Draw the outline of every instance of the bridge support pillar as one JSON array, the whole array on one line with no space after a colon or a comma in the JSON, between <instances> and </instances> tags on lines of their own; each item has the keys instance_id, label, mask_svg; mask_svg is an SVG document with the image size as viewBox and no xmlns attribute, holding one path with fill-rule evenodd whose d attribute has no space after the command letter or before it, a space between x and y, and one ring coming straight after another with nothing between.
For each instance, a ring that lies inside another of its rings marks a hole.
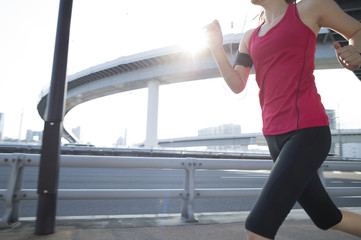
<instances>
[{"instance_id":1,"label":"bridge support pillar","mask_svg":"<svg viewBox=\"0 0 361 240\"><path fill-rule=\"evenodd\" d=\"M159 87L160 83L157 81L153 80L148 83L148 99L147 120L147 124L146 135L145 146L146 148L150 148L157 147L158 143L157 135L158 127L158 105L159 91Z\"/></svg>"}]
</instances>

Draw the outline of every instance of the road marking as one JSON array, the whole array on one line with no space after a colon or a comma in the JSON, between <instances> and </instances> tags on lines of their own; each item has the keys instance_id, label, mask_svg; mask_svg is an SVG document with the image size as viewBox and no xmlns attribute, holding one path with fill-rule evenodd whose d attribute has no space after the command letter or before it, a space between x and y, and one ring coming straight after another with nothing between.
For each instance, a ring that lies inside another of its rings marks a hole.
<instances>
[{"instance_id":1,"label":"road marking","mask_svg":"<svg viewBox=\"0 0 361 240\"><path fill-rule=\"evenodd\" d=\"M269 176L249 176L235 177L234 177L223 176L219 178L226 179L238 179L253 178L266 178Z\"/></svg>"},{"instance_id":2,"label":"road marking","mask_svg":"<svg viewBox=\"0 0 361 240\"><path fill-rule=\"evenodd\" d=\"M346 198L353 199L357 199L361 198L361 196L341 196L337 197L339 198L348 199Z\"/></svg>"},{"instance_id":3,"label":"road marking","mask_svg":"<svg viewBox=\"0 0 361 240\"><path fill-rule=\"evenodd\" d=\"M361 172L359 171L354 171L355 174L361 174Z\"/></svg>"},{"instance_id":4,"label":"road marking","mask_svg":"<svg viewBox=\"0 0 361 240\"><path fill-rule=\"evenodd\" d=\"M361 181L351 181L351 183L360 184L361 182Z\"/></svg>"},{"instance_id":5,"label":"road marking","mask_svg":"<svg viewBox=\"0 0 361 240\"><path fill-rule=\"evenodd\" d=\"M341 181L331 181L331 183L337 184L341 184L345 182Z\"/></svg>"},{"instance_id":6,"label":"road marking","mask_svg":"<svg viewBox=\"0 0 361 240\"><path fill-rule=\"evenodd\" d=\"M337 174L341 174L341 171L332 171L332 173Z\"/></svg>"},{"instance_id":7,"label":"road marking","mask_svg":"<svg viewBox=\"0 0 361 240\"><path fill-rule=\"evenodd\" d=\"M264 173L269 174L270 172L270 170L223 170L225 171L234 172L238 174L242 174L257 173Z\"/></svg>"}]
</instances>

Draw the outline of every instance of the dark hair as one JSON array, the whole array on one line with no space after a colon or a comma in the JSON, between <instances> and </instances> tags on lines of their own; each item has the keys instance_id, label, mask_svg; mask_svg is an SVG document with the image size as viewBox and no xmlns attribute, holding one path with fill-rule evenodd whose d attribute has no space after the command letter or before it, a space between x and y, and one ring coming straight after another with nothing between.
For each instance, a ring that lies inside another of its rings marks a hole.
<instances>
[{"instance_id":1,"label":"dark hair","mask_svg":"<svg viewBox=\"0 0 361 240\"><path fill-rule=\"evenodd\" d=\"M259 24L261 24L265 19L265 13L263 9L259 16ZM297 1L295 0L284 0L289 4L292 4Z\"/></svg>"}]
</instances>

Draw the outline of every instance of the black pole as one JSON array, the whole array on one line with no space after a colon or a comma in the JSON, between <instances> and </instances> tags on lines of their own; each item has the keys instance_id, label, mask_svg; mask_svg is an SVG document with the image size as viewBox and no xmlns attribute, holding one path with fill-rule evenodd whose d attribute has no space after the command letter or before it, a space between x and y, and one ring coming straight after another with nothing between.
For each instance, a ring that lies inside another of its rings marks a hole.
<instances>
[{"instance_id":1,"label":"black pole","mask_svg":"<svg viewBox=\"0 0 361 240\"><path fill-rule=\"evenodd\" d=\"M45 235L54 233L55 229L56 204L57 198L59 171L59 164L61 149L62 124L64 113L65 98L67 85L66 80L66 76L68 52L69 39L72 5L72 0L60 0L57 30L53 62L51 83L47 103L47 109L44 118L45 119L40 162L38 184L38 202L37 215L35 229L35 234L40 235Z\"/></svg>"}]
</instances>

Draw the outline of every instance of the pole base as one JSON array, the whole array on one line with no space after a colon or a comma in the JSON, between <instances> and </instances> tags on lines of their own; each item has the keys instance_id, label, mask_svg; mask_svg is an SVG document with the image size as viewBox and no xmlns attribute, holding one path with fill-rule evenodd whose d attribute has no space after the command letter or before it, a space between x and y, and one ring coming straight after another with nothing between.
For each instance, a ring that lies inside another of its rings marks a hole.
<instances>
[{"instance_id":1,"label":"pole base","mask_svg":"<svg viewBox=\"0 0 361 240\"><path fill-rule=\"evenodd\" d=\"M57 195L53 194L41 194L43 195L39 195L38 199L37 218L36 217L35 234L38 235L47 235L55 233L55 229L56 205Z\"/></svg>"}]
</instances>

